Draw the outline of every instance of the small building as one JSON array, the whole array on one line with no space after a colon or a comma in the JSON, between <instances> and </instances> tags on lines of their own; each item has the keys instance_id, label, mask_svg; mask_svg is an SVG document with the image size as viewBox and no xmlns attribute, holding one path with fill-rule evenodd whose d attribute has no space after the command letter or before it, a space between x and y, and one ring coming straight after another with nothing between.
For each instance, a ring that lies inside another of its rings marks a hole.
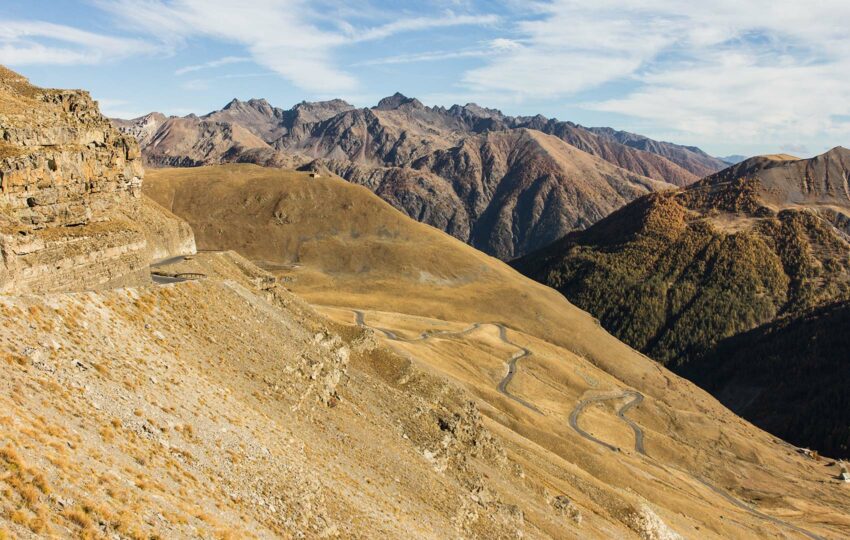
<instances>
[{"instance_id":1,"label":"small building","mask_svg":"<svg viewBox=\"0 0 850 540\"><path fill-rule=\"evenodd\" d=\"M318 172L311 172L309 176L312 178L317 178L321 176Z\"/></svg>"},{"instance_id":2,"label":"small building","mask_svg":"<svg viewBox=\"0 0 850 540\"><path fill-rule=\"evenodd\" d=\"M850 471L849 473L846 469L841 471L838 478L846 483L850 483Z\"/></svg>"}]
</instances>

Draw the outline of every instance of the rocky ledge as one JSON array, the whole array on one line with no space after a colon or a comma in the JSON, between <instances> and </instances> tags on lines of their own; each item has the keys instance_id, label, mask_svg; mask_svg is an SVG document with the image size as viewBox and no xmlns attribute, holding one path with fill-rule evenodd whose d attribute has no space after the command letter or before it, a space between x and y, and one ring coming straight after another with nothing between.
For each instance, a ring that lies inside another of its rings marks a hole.
<instances>
[{"instance_id":1,"label":"rocky ledge","mask_svg":"<svg viewBox=\"0 0 850 540\"><path fill-rule=\"evenodd\" d=\"M143 170L139 148L134 138L121 133L99 112L96 102L85 91L44 89L31 85L27 79L0 65L0 292L38 292L85 289L149 280L147 270L151 257L160 252L160 246L150 245L146 222L158 222L162 220L138 220L138 216L153 212L141 194ZM188 229L178 225L179 234L186 237L172 243L193 250L194 242Z\"/></svg>"}]
</instances>

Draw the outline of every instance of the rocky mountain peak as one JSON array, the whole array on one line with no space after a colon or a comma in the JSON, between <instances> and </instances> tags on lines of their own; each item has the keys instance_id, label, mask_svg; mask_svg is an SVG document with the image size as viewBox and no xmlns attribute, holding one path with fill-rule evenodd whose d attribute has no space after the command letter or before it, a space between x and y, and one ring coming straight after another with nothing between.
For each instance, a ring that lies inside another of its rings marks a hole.
<instances>
[{"instance_id":1,"label":"rocky mountain peak","mask_svg":"<svg viewBox=\"0 0 850 540\"><path fill-rule=\"evenodd\" d=\"M237 98L234 98L223 107L219 112L223 112L225 111L231 113L250 112L257 111L273 115L274 109L265 99L257 98L252 98L246 101L243 101Z\"/></svg>"},{"instance_id":2,"label":"rocky mountain peak","mask_svg":"<svg viewBox=\"0 0 850 540\"><path fill-rule=\"evenodd\" d=\"M260 108L260 107L264 108L269 107L267 108L272 108L268 101L264 98L250 98L247 103L252 106L256 108Z\"/></svg>"},{"instance_id":3,"label":"rocky mountain peak","mask_svg":"<svg viewBox=\"0 0 850 540\"><path fill-rule=\"evenodd\" d=\"M335 98L335 99L319 101L307 101L305 100L300 102L293 107L295 109L314 109L321 108L336 109L345 108L352 109L355 107L341 98Z\"/></svg>"},{"instance_id":4,"label":"rocky mountain peak","mask_svg":"<svg viewBox=\"0 0 850 540\"><path fill-rule=\"evenodd\" d=\"M331 118L339 114L354 110L354 106L342 99L334 99L330 100L313 102L303 101L297 104L289 111L287 111L286 117L289 118L291 123L305 123L320 122Z\"/></svg>"},{"instance_id":5,"label":"rocky mountain peak","mask_svg":"<svg viewBox=\"0 0 850 540\"><path fill-rule=\"evenodd\" d=\"M224 106L222 110L229 110L240 107L242 105L242 101L237 98L234 98Z\"/></svg>"},{"instance_id":6,"label":"rocky mountain peak","mask_svg":"<svg viewBox=\"0 0 850 540\"><path fill-rule=\"evenodd\" d=\"M393 110L401 108L405 106L416 109L424 109L425 107L417 98L410 98L398 92L397 92L391 96L386 97L380 100L375 108L378 110Z\"/></svg>"},{"instance_id":7,"label":"rocky mountain peak","mask_svg":"<svg viewBox=\"0 0 850 540\"><path fill-rule=\"evenodd\" d=\"M247 101L242 101L238 99L234 98L221 110L226 111L236 112L243 111L254 111L269 116L274 116L276 111L274 107L270 105L266 99L260 98L252 98Z\"/></svg>"},{"instance_id":8,"label":"rocky mountain peak","mask_svg":"<svg viewBox=\"0 0 850 540\"><path fill-rule=\"evenodd\" d=\"M457 105L453 105L448 112L457 116L462 116L470 115L478 118L497 119L504 119L505 115L498 109L483 107L475 103L468 103L463 106Z\"/></svg>"},{"instance_id":9,"label":"rocky mountain peak","mask_svg":"<svg viewBox=\"0 0 850 540\"><path fill-rule=\"evenodd\" d=\"M850 150L844 147L839 145L831 149L822 155L823 157L836 158L846 159L850 158Z\"/></svg>"}]
</instances>

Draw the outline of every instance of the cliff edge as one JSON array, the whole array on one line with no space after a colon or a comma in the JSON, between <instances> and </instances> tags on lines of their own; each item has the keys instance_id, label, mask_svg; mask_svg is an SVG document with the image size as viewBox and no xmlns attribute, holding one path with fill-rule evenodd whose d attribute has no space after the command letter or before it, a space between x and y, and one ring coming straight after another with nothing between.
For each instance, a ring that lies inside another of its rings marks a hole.
<instances>
[{"instance_id":1,"label":"cliff edge","mask_svg":"<svg viewBox=\"0 0 850 540\"><path fill-rule=\"evenodd\" d=\"M170 243L172 251L153 244L146 224L162 221L143 218L162 210L143 198L141 188L144 172L138 145L134 138L121 134L99 111L96 103L86 91L44 89L34 86L25 78L0 65L0 292L42 292L62 290L78 290L136 284L149 280L148 269L151 258L176 251L191 252L195 250L191 230L172 218L174 236L180 239Z\"/></svg>"}]
</instances>

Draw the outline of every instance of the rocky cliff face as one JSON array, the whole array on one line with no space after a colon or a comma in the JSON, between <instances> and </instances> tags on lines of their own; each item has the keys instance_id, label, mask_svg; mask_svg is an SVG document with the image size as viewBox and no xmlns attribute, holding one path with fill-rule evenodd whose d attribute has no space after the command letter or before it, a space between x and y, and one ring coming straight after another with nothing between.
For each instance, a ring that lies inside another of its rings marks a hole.
<instances>
[{"instance_id":1,"label":"rocky cliff face","mask_svg":"<svg viewBox=\"0 0 850 540\"><path fill-rule=\"evenodd\" d=\"M133 222L146 209L141 194L143 171L139 147L133 137L119 133L100 112L88 93L81 91L40 89L15 73L0 67L0 291L34 291L82 289L105 285L125 284L145 280L151 253L146 238L144 225ZM183 230L184 246L190 244L191 232Z\"/></svg>"},{"instance_id":2,"label":"rocky cliff face","mask_svg":"<svg viewBox=\"0 0 850 540\"><path fill-rule=\"evenodd\" d=\"M3 225L31 230L54 226L82 225L103 219L104 215L119 206L136 204L134 200L139 199L143 171L138 146L133 138L119 134L99 112L87 92L78 91L44 90L33 87L26 80L4 68L0 73L0 124L0 179L2 183Z\"/></svg>"}]
</instances>

